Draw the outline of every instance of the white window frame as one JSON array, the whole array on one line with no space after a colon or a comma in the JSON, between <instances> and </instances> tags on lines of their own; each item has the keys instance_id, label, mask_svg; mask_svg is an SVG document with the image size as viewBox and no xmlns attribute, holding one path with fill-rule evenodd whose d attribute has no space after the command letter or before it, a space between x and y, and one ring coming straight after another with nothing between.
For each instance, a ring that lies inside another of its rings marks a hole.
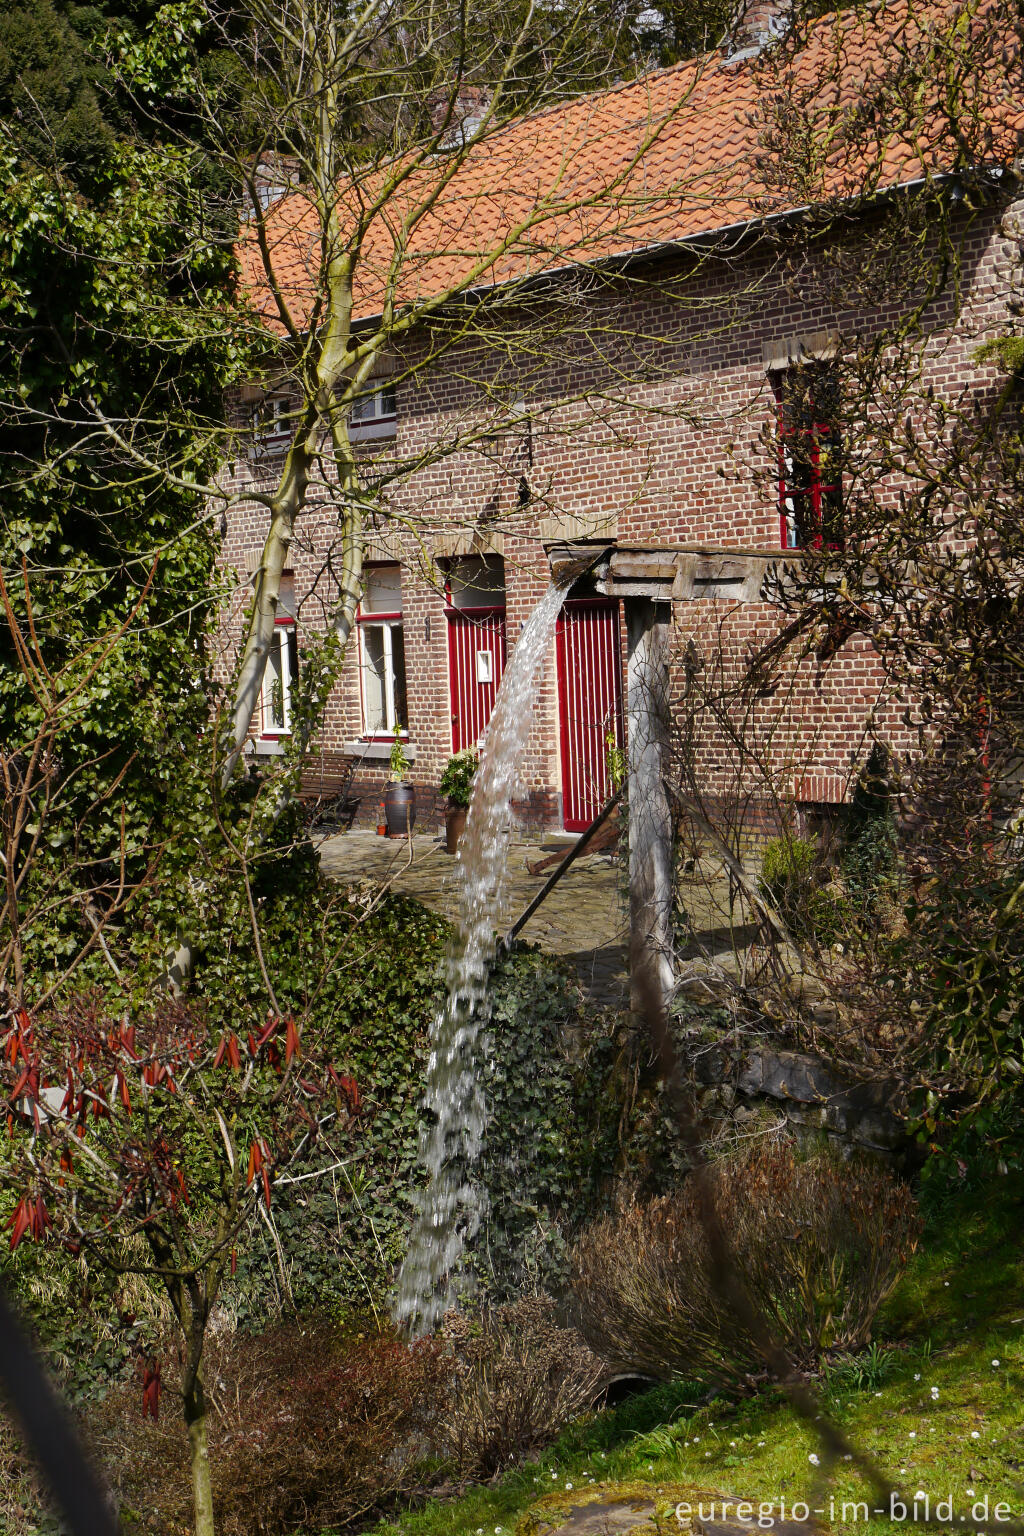
<instances>
[{"instance_id":1,"label":"white window frame","mask_svg":"<svg viewBox=\"0 0 1024 1536\"><path fill-rule=\"evenodd\" d=\"M393 636L396 628L404 629L404 616L402 608L376 611L365 610L361 603L357 613L357 628L359 632L359 656L360 700L362 735L364 740L373 741L393 736L396 724L395 677L393 654ZM372 628L382 630L384 674L383 679L384 710L385 720L381 726L372 729L368 723L365 679L369 666L366 650L366 632ZM400 737L408 739L408 722L400 725ZM374 567L369 566L366 573L367 581L371 577Z\"/></svg>"},{"instance_id":2,"label":"white window frame","mask_svg":"<svg viewBox=\"0 0 1024 1536\"><path fill-rule=\"evenodd\" d=\"M297 676L297 625L294 613L282 612L279 605L272 644L277 650L280 663L282 725L276 724L273 719L273 692L278 676L275 672L269 655L262 682L260 700L260 737L264 740L278 740L292 736L292 695Z\"/></svg>"},{"instance_id":3,"label":"white window frame","mask_svg":"<svg viewBox=\"0 0 1024 1536\"><path fill-rule=\"evenodd\" d=\"M295 410L295 401L287 393L270 391L253 405L251 413L254 455L258 457L281 452L291 440L293 434L292 427L287 418Z\"/></svg>"},{"instance_id":4,"label":"white window frame","mask_svg":"<svg viewBox=\"0 0 1024 1536\"><path fill-rule=\"evenodd\" d=\"M389 616L374 614L360 620L361 695L363 735L365 739L372 740L393 736L396 722L395 693L395 676L393 656L393 633L396 628L403 628L403 615ZM378 629L382 630L384 671L383 682L385 722L377 728L371 728L367 721L366 697L363 679L369 664L366 653L366 634L369 629ZM407 723L400 726L400 735L405 739L408 735Z\"/></svg>"},{"instance_id":5,"label":"white window frame","mask_svg":"<svg viewBox=\"0 0 1024 1536\"><path fill-rule=\"evenodd\" d=\"M349 416L348 427L349 439L354 442L378 440L395 436L397 431L397 405L394 385L385 379L376 383L372 393L366 394L356 401Z\"/></svg>"}]
</instances>

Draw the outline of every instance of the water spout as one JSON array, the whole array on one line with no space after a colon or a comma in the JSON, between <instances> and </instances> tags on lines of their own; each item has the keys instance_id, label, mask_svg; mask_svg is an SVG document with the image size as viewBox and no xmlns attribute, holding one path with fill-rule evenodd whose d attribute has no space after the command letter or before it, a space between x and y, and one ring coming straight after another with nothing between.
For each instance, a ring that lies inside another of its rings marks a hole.
<instances>
[{"instance_id":1,"label":"water spout","mask_svg":"<svg viewBox=\"0 0 1024 1536\"><path fill-rule=\"evenodd\" d=\"M538 683L568 586L578 571L560 572L523 627L502 680L482 751L455 869L457 913L445 964L448 997L431 1026L425 1097L426 1122L421 1136L420 1157L428 1175L398 1285L394 1316L416 1337L432 1331L466 1285L464 1255L486 1212L486 1197L476 1181L475 1170L487 1120L487 1108L480 1084L480 1060L488 1012L488 981L503 910L511 823L511 804L520 752L527 740Z\"/></svg>"}]
</instances>

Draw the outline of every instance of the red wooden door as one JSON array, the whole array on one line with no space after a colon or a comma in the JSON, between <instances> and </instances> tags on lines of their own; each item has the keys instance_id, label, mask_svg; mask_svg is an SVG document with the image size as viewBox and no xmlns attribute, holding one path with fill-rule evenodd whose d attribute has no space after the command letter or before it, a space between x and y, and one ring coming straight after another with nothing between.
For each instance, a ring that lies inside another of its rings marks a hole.
<instances>
[{"instance_id":1,"label":"red wooden door","mask_svg":"<svg viewBox=\"0 0 1024 1536\"><path fill-rule=\"evenodd\" d=\"M449 669L453 752L476 745L486 730L506 663L506 629L504 608L481 608L465 610L448 609L449 641Z\"/></svg>"},{"instance_id":2,"label":"red wooden door","mask_svg":"<svg viewBox=\"0 0 1024 1536\"><path fill-rule=\"evenodd\" d=\"M561 768L564 827L570 831L583 831L598 813L613 790L608 768L606 735L612 732L616 746L622 746L622 670L619 640L618 604L612 600L567 600L560 616L556 633L557 674L559 698Z\"/></svg>"}]
</instances>

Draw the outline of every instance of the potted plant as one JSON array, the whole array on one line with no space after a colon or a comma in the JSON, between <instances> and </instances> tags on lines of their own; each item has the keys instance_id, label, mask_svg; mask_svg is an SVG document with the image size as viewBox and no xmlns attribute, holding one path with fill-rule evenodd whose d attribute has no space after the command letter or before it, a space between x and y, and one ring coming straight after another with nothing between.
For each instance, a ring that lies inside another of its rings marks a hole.
<instances>
[{"instance_id":1,"label":"potted plant","mask_svg":"<svg viewBox=\"0 0 1024 1536\"><path fill-rule=\"evenodd\" d=\"M446 847L448 853L453 854L457 851L459 841L465 828L474 775L478 764L478 756L472 748L466 748L450 757L442 773L439 786L442 793L447 797L446 820Z\"/></svg>"},{"instance_id":2,"label":"potted plant","mask_svg":"<svg viewBox=\"0 0 1024 1536\"><path fill-rule=\"evenodd\" d=\"M411 833L415 817L415 789L408 780L409 762L405 750L400 727L396 724L394 730L394 738L389 760L389 779L384 792L384 807L388 835L394 837L406 836Z\"/></svg>"}]
</instances>

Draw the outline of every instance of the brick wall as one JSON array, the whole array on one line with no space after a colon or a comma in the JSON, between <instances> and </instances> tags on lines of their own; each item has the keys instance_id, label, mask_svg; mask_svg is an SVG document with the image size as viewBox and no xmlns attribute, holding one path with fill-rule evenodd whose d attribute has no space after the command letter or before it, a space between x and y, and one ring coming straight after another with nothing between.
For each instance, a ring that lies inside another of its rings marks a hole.
<instances>
[{"instance_id":1,"label":"brick wall","mask_svg":"<svg viewBox=\"0 0 1024 1536\"><path fill-rule=\"evenodd\" d=\"M366 448L368 478L394 463L416 466L382 490L380 526L371 534L368 558L401 561L410 735L423 824L437 819L436 784L451 747L447 622L438 558L471 550L493 550L505 558L508 648L549 581L544 541L560 535L616 538L621 542L768 549L779 545L778 507L771 491L773 402L764 353L791 337L827 330L868 336L893 318L881 310L840 307L782 280L767 254L647 267L640 277L557 294L550 304L507 314L490 336L453 348L439 364L398 387L398 434L395 442ZM828 806L845 800L874 733L905 752L915 739L903 719L908 701L887 696L881 664L864 636L853 636L830 662L793 664L771 696L759 701L752 727L766 745L778 793L794 802ZM927 310L922 382L951 396L966 382L991 390L994 375L973 361L980 339L1006 315L998 265L1005 255L997 211L978 216L963 242L968 301L959 314L949 293ZM675 605L673 687L678 711L686 713L684 652L733 676L780 625L772 606L703 600ZM558 707L554 667L550 664L523 726L522 803L525 817L553 826L559 815ZM301 635L328 625L336 595L330 567L338 536L336 513L324 488L305 515L292 551ZM357 641L353 638L310 762L307 785L345 787L351 764L348 750L362 735ZM240 578L225 600L223 673L236 652L247 592L246 573L267 529L267 510L244 498L230 510L222 562ZM710 795L750 795L749 772L733 764L722 732L711 721L691 746ZM360 819L373 824L387 763L361 766L353 789ZM240 454L227 473L235 491L271 486L275 464ZM534 420L527 433L508 402L522 395Z\"/></svg>"}]
</instances>

